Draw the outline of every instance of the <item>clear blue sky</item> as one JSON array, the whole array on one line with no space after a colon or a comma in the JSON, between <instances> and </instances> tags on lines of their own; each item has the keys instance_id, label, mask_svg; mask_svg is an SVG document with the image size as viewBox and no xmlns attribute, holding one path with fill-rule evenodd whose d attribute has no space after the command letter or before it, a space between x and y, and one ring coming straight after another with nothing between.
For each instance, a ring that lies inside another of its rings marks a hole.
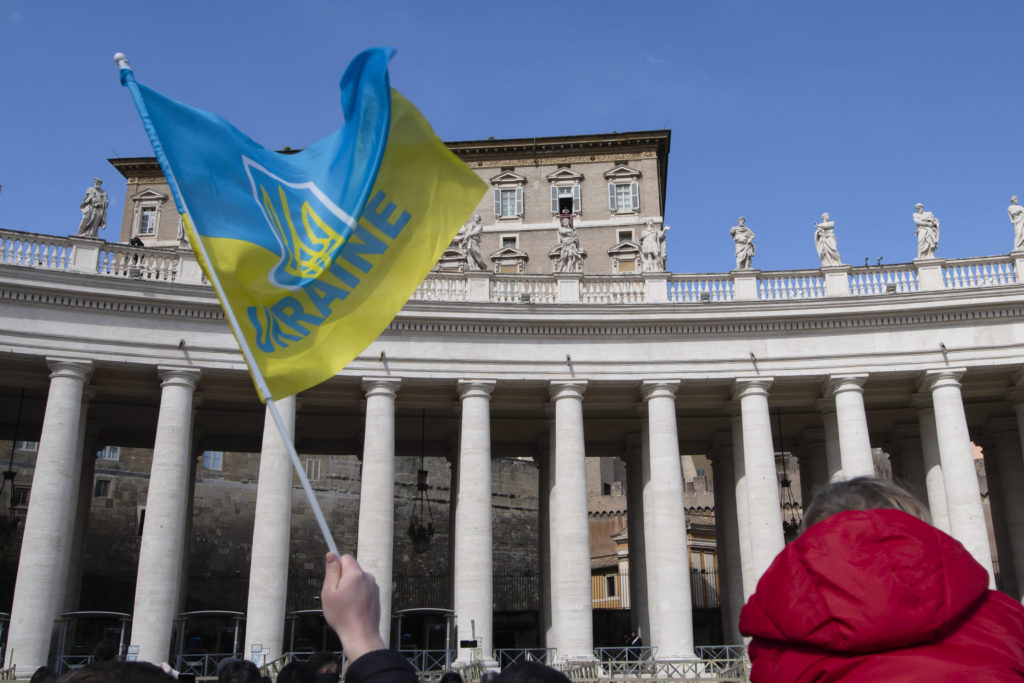
<instances>
[{"instance_id":1,"label":"clear blue sky","mask_svg":"<svg viewBox=\"0 0 1024 683\"><path fill-rule=\"evenodd\" d=\"M111 55L127 53L140 81L189 104L218 112L268 148L307 146L340 125L337 82L350 59L365 46L392 45L399 50L391 65L392 84L418 105L444 140L540 136L671 128L673 135L668 178L669 269L678 272L721 272L734 267L729 229L742 214L757 234L755 266L765 269L817 267L811 224L826 210L836 222L840 253L846 263L911 261L916 252L911 213L919 200L943 222L938 255L952 258L1008 253L1013 233L1005 211L1010 195L1024 193L1021 133L1024 110L1024 2L877 1L534 2L357 2L330 0L105 3L73 1L0 0L0 227L67 236L78 228L80 198L95 175L104 179L113 201L106 238L115 240L124 200L124 182L106 158L152 154L127 92L120 87Z\"/></svg>"}]
</instances>

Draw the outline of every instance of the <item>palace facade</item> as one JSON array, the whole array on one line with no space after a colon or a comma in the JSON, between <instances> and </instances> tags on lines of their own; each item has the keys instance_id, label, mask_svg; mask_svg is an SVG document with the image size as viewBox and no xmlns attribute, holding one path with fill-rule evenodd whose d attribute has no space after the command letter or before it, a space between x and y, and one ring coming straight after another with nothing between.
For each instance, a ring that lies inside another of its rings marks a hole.
<instances>
[{"instance_id":1,"label":"palace facade","mask_svg":"<svg viewBox=\"0 0 1024 683\"><path fill-rule=\"evenodd\" d=\"M702 545L688 542L686 512L699 494L712 500L723 638L737 644L736 614L782 545L789 503L779 477L781 453L795 455L803 492L832 479L875 473L878 456L927 501L937 526L949 531L989 570L993 584L1019 598L1024 582L1024 471L1021 443L1024 409L1024 254L795 271L674 274L642 266L638 241L643 227L662 225L669 133L659 132L450 144L492 187L478 208L483 224L481 253L491 267L478 271L455 245L382 336L332 380L279 403L310 473L331 481L318 494L340 542L379 578L386 623L397 606L393 577L431 570L400 539L418 489L413 474L422 458L434 486L451 488L446 528L431 541L443 549L445 596L457 624L460 661L495 651L496 577L509 568L534 572L537 598L534 642L565 662L595 657L587 458L615 458L624 466L630 620L663 661L695 657L692 571ZM279 436L264 414L228 326L189 248L180 244L176 213L153 159L112 160L128 181L120 243L0 231L0 435L33 470L30 492L16 478L0 502L24 510L24 521L10 536L18 546L5 658L22 678L47 661L60 639L53 624L90 602L83 582L125 538L138 545L116 569L132 593L125 647L135 657L158 662L170 659L176 623L199 589L195 562L218 566L218 538L204 538L222 517L230 529L251 529L246 602L240 618L239 651L273 659L290 650L285 625L294 606L294 575L322 561ZM582 271L557 272L558 220L569 205L584 257ZM255 485L255 499L217 476L217 458L257 452L261 456L234 463ZM90 521L119 490L134 497L130 514L101 534ZM706 493L682 473L681 454L707 458ZM976 467L989 472L992 540ZM120 485L144 470L145 486ZM508 472L530 466L535 480ZM495 505L513 510L507 524Z\"/></svg>"}]
</instances>

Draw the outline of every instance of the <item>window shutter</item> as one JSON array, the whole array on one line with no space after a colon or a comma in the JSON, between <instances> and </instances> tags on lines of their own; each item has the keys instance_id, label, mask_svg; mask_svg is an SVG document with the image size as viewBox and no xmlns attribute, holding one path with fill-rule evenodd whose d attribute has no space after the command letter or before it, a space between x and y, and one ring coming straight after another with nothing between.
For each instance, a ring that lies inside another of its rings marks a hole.
<instances>
[{"instance_id":1,"label":"window shutter","mask_svg":"<svg viewBox=\"0 0 1024 683\"><path fill-rule=\"evenodd\" d=\"M558 213L558 187L552 184L551 188L551 211L554 215Z\"/></svg>"},{"instance_id":2,"label":"window shutter","mask_svg":"<svg viewBox=\"0 0 1024 683\"><path fill-rule=\"evenodd\" d=\"M501 217L501 190L495 187L494 191L494 212L496 217Z\"/></svg>"},{"instance_id":3,"label":"window shutter","mask_svg":"<svg viewBox=\"0 0 1024 683\"><path fill-rule=\"evenodd\" d=\"M615 189L616 187L614 183L608 183L609 195L609 210L614 212L616 209L616 195Z\"/></svg>"},{"instance_id":4,"label":"window shutter","mask_svg":"<svg viewBox=\"0 0 1024 683\"><path fill-rule=\"evenodd\" d=\"M581 188L579 184L573 185L573 209L575 213L581 213Z\"/></svg>"},{"instance_id":5,"label":"window shutter","mask_svg":"<svg viewBox=\"0 0 1024 683\"><path fill-rule=\"evenodd\" d=\"M523 187L516 187L516 216L522 216L524 212L523 209Z\"/></svg>"},{"instance_id":6,"label":"window shutter","mask_svg":"<svg viewBox=\"0 0 1024 683\"><path fill-rule=\"evenodd\" d=\"M631 191L632 211L639 211L639 201L638 182L635 181L631 183Z\"/></svg>"}]
</instances>

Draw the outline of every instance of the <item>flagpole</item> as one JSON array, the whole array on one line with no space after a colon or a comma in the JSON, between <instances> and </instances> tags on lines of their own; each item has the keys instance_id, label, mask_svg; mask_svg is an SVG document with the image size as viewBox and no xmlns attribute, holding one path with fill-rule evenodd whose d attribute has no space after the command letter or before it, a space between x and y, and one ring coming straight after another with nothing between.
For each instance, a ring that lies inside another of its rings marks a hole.
<instances>
[{"instance_id":1,"label":"flagpole","mask_svg":"<svg viewBox=\"0 0 1024 683\"><path fill-rule=\"evenodd\" d=\"M287 449L294 468L329 550L339 557L340 555L296 450L293 439L290 435L257 363L225 294L214 267L205 267L206 274L219 298L221 305L258 390L261 395ZM198 250L203 264L211 263L202 241L195 232L191 224L191 214L188 210L171 168L164 154L162 145L153 126L129 62L123 53L118 53L114 55L115 63L121 71L122 82L129 90L148 134L158 161L170 186L171 191L179 210L185 217L185 231L194 250Z\"/></svg>"}]
</instances>

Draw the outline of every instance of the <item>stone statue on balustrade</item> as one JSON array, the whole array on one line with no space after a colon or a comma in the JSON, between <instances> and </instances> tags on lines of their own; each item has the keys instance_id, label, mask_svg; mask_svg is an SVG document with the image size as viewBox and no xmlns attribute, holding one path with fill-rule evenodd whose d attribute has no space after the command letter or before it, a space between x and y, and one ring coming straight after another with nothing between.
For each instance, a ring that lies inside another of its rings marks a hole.
<instances>
[{"instance_id":1,"label":"stone statue on balustrade","mask_svg":"<svg viewBox=\"0 0 1024 683\"><path fill-rule=\"evenodd\" d=\"M455 240L459 248L463 249L466 255L467 265L470 269L480 271L489 270L481 255L481 244L483 228L481 216L476 213L463 227Z\"/></svg>"},{"instance_id":2,"label":"stone statue on balustrade","mask_svg":"<svg viewBox=\"0 0 1024 683\"><path fill-rule=\"evenodd\" d=\"M935 258L935 253L939 240L939 220L929 211L925 211L922 204L918 203L915 207L913 218L916 225L916 234L918 242L918 259Z\"/></svg>"},{"instance_id":3,"label":"stone statue on balustrade","mask_svg":"<svg viewBox=\"0 0 1024 683\"><path fill-rule=\"evenodd\" d=\"M837 242L835 232L835 222L831 221L828 212L824 212L821 216L821 222L814 224L816 229L814 237L816 249L820 260L821 267L837 266L842 265L837 247Z\"/></svg>"},{"instance_id":4,"label":"stone statue on balustrade","mask_svg":"<svg viewBox=\"0 0 1024 683\"><path fill-rule=\"evenodd\" d=\"M99 229L105 227L108 204L108 195L102 188L102 179L94 178L94 186L87 190L80 206L82 214L82 218L76 235L83 237L97 238Z\"/></svg>"},{"instance_id":5,"label":"stone statue on balustrade","mask_svg":"<svg viewBox=\"0 0 1024 683\"><path fill-rule=\"evenodd\" d=\"M654 219L648 218L645 227L640 236L640 248L642 263L642 272L663 272L666 268L666 232L671 228L661 224L655 225Z\"/></svg>"},{"instance_id":6,"label":"stone statue on balustrade","mask_svg":"<svg viewBox=\"0 0 1024 683\"><path fill-rule=\"evenodd\" d=\"M755 247L753 242L755 235L751 229L745 224L745 217L741 216L738 220L738 225L734 226L730 229L730 234L735 244L735 249L736 269L751 269L753 256L755 255Z\"/></svg>"},{"instance_id":7,"label":"stone statue on balustrade","mask_svg":"<svg viewBox=\"0 0 1024 683\"><path fill-rule=\"evenodd\" d=\"M578 234L572 224L571 217L563 215L559 220L558 233L559 239L558 256L555 262L555 273L573 273L582 272L582 256Z\"/></svg>"},{"instance_id":8,"label":"stone statue on balustrade","mask_svg":"<svg viewBox=\"0 0 1024 683\"><path fill-rule=\"evenodd\" d=\"M1014 231L1014 244L1013 251L1024 251L1024 208L1018 204L1018 197L1014 195L1011 199L1011 204L1008 208L1008 212Z\"/></svg>"}]
</instances>

